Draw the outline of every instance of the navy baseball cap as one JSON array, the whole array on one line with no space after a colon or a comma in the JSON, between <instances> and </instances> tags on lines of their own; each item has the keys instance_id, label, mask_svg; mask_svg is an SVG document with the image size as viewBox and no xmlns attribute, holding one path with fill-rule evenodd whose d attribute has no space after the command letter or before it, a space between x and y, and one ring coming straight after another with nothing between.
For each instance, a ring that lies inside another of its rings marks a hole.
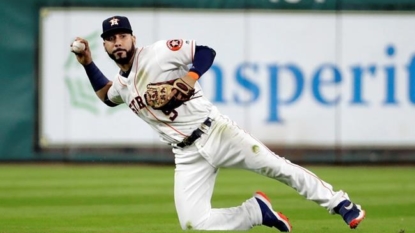
<instances>
[{"instance_id":1,"label":"navy baseball cap","mask_svg":"<svg viewBox=\"0 0 415 233\"><path fill-rule=\"evenodd\" d=\"M127 17L121 16L114 16L104 20L102 24L103 34L102 32L101 36L103 39L117 32L126 32L132 34L132 29L129 21Z\"/></svg>"}]
</instances>

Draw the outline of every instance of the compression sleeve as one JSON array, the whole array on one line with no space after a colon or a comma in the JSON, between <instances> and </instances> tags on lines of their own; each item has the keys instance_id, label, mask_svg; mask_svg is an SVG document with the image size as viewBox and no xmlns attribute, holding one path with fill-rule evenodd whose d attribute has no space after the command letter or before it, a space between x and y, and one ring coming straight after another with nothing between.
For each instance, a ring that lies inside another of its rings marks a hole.
<instances>
[{"instance_id":1,"label":"compression sleeve","mask_svg":"<svg viewBox=\"0 0 415 233\"><path fill-rule=\"evenodd\" d=\"M216 54L215 50L207 46L202 46L196 45L195 53L194 56L192 66L189 71L194 72L200 77L211 67L215 58Z\"/></svg>"},{"instance_id":2,"label":"compression sleeve","mask_svg":"<svg viewBox=\"0 0 415 233\"><path fill-rule=\"evenodd\" d=\"M84 67L87 75L94 90L95 91L97 91L104 87L109 81L94 63L95 62L91 62L91 63L85 66Z\"/></svg>"}]
</instances>

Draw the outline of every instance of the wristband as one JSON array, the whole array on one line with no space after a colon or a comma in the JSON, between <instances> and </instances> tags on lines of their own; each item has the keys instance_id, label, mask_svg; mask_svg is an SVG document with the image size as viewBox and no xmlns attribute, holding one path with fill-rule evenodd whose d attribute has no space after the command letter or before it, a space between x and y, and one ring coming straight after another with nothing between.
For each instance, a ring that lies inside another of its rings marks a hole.
<instances>
[{"instance_id":1,"label":"wristband","mask_svg":"<svg viewBox=\"0 0 415 233\"><path fill-rule=\"evenodd\" d=\"M197 74L197 73L193 71L189 71L187 75L191 77L192 79L197 80L201 77Z\"/></svg>"},{"instance_id":2,"label":"wristband","mask_svg":"<svg viewBox=\"0 0 415 233\"><path fill-rule=\"evenodd\" d=\"M102 73L99 69L94 63L95 62L91 62L90 64L84 66L86 72L94 91L97 91L103 88L109 81Z\"/></svg>"}]
</instances>

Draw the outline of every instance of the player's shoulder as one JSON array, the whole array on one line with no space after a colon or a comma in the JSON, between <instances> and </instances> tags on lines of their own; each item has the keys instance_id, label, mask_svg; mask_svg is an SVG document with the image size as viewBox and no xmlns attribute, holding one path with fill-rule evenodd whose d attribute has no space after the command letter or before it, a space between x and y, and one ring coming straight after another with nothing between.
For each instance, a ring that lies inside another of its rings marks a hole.
<instances>
[{"instance_id":1,"label":"player's shoulder","mask_svg":"<svg viewBox=\"0 0 415 233\"><path fill-rule=\"evenodd\" d=\"M164 40L159 40L150 45L149 44L149 48L156 49L161 49L166 50L177 51L181 49L182 47L187 46L191 46L195 44L195 41L190 39L168 39Z\"/></svg>"}]
</instances>

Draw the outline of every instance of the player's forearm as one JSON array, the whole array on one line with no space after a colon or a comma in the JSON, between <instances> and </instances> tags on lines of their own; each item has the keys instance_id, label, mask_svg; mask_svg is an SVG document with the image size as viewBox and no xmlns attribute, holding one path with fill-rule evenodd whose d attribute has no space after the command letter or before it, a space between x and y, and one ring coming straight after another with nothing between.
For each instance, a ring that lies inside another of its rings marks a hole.
<instances>
[{"instance_id":1,"label":"player's forearm","mask_svg":"<svg viewBox=\"0 0 415 233\"><path fill-rule=\"evenodd\" d=\"M200 77L210 68L214 61L216 54L215 50L209 47L205 46L196 46L195 53L192 66L190 69L190 71L195 73Z\"/></svg>"},{"instance_id":2,"label":"player's forearm","mask_svg":"<svg viewBox=\"0 0 415 233\"><path fill-rule=\"evenodd\" d=\"M181 78L186 82L186 83L193 87L198 79L210 68L213 63L216 53L212 48L205 46L196 46L196 52L195 52L193 64L189 71L187 75Z\"/></svg>"},{"instance_id":3,"label":"player's forearm","mask_svg":"<svg viewBox=\"0 0 415 233\"><path fill-rule=\"evenodd\" d=\"M188 74L181 78L185 81L185 83L191 86L191 87L195 87L194 86L197 81L199 77L198 75L190 71Z\"/></svg>"},{"instance_id":4,"label":"player's forearm","mask_svg":"<svg viewBox=\"0 0 415 233\"><path fill-rule=\"evenodd\" d=\"M84 66L87 75L90 81L91 85L99 98L103 101L104 101L106 94L111 86L112 82L108 80L105 76L94 63L95 62L92 62L87 65Z\"/></svg>"}]
</instances>

